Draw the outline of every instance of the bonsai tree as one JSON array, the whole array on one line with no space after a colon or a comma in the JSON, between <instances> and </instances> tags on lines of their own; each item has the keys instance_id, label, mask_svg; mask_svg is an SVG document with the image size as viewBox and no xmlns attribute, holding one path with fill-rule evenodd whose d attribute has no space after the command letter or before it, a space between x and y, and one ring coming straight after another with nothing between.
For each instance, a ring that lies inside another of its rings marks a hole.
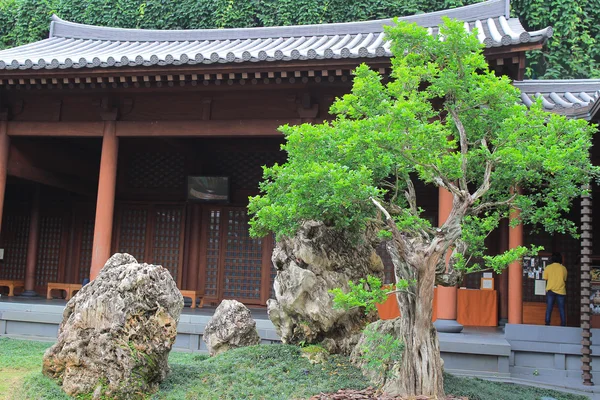
<instances>
[{"instance_id":1,"label":"bonsai tree","mask_svg":"<svg viewBox=\"0 0 600 400\"><path fill-rule=\"evenodd\" d=\"M484 238L516 209L512 223L532 224L551 232L577 234L576 224L564 218L573 200L588 193L586 187L597 171L591 164L589 154L593 129L586 122L544 112L539 102L528 108L521 104L519 92L506 77L498 77L489 70L476 35L467 33L460 22L445 20L438 36L430 36L426 30L413 24L398 23L386 31L393 55L391 77L385 79L366 65L357 67L351 93L337 99L330 110L335 118L328 123L281 127L287 141L282 147L289 154L287 163L265 169L260 195L250 199L251 230L257 237L273 231L279 237L293 235L304 220L320 220L329 226L347 232L359 232L378 225L382 235L390 237L396 277L402 289L396 292L401 312L400 332L404 345L403 355L393 368L395 378L386 382L385 391L408 395L444 395L442 366L436 332L431 321L434 284L453 286L460 283L464 273L484 268L499 271L534 249L517 248L496 256L485 255ZM415 187L416 181L442 188L453 194L453 208L442 227L434 227L422 215ZM484 260L474 265L473 259Z\"/></svg>"}]
</instances>

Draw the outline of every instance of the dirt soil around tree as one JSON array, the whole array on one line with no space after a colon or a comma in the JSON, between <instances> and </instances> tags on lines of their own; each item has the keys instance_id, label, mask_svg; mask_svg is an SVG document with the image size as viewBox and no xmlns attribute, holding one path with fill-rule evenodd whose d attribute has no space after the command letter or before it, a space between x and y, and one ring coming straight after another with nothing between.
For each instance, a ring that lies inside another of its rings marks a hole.
<instances>
[{"instance_id":1,"label":"dirt soil around tree","mask_svg":"<svg viewBox=\"0 0 600 400\"><path fill-rule=\"evenodd\" d=\"M342 389L334 393L323 393L313 396L308 400L468 400L468 397L462 397L448 396L443 398L424 396L409 397L395 396L390 396L380 392L371 387L362 390Z\"/></svg>"}]
</instances>

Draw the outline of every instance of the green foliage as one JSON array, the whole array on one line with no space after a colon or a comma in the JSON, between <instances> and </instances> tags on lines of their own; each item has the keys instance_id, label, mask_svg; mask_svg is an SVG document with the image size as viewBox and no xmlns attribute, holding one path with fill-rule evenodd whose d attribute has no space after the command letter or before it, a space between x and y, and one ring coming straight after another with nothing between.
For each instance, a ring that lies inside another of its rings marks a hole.
<instances>
[{"instance_id":1,"label":"green foliage","mask_svg":"<svg viewBox=\"0 0 600 400\"><path fill-rule=\"evenodd\" d=\"M375 304L382 303L386 301L389 289L384 289L379 278L372 276L365 278L361 278L358 284L348 281L349 291L345 292L339 288L335 288L329 291L334 297L334 308L348 310L357 307L364 307L367 314L376 309Z\"/></svg>"},{"instance_id":2,"label":"green foliage","mask_svg":"<svg viewBox=\"0 0 600 400\"><path fill-rule=\"evenodd\" d=\"M513 15L519 16L526 27L531 30L543 29L548 26L552 26L554 30L554 35L545 48L529 52L527 56L529 63L527 70L528 76L548 79L587 78L600 78L600 27L597 21L600 19L600 3L596 0L575 1L571 0L512 0Z\"/></svg>"},{"instance_id":3,"label":"green foliage","mask_svg":"<svg viewBox=\"0 0 600 400\"><path fill-rule=\"evenodd\" d=\"M360 358L364 363L364 367L367 371L371 371L378 377L377 381L381 382L386 375L391 373L391 366L400 360L404 349L404 345L402 341L390 334L385 334L375 329L375 325L371 324L363 331L364 339L360 347Z\"/></svg>"},{"instance_id":4,"label":"green foliage","mask_svg":"<svg viewBox=\"0 0 600 400\"><path fill-rule=\"evenodd\" d=\"M331 108L334 120L316 125L306 124L282 128L286 138L287 164L265 169L265 180L261 185L262 194L250 199L252 234L263 235L272 230L279 236L291 235L304 220L316 219L348 232L359 232L379 217L369 198L376 198L389 209L406 240L424 245L442 237L448 247L456 246L460 252L455 258L457 268L472 269L471 260L482 258L486 267L499 270L532 249L519 248L500 256L483 257L485 237L496 227L500 219L508 217L511 206L521 210L519 221L544 228L548 232L576 234L576 225L565 217L573 201L587 192L583 188L598 172L589 159L591 139L595 129L582 120L569 120L562 116L545 112L539 102L528 108L520 103L520 93L505 77L499 78L489 70L476 35L466 33L460 22L446 20L440 28L444 41L429 35L426 30L413 24L401 23L387 30L388 39L392 41L392 79L384 84L379 74L363 64L356 69L352 92L335 101ZM411 190L414 180L452 190L461 205L443 230L438 232L421 214L415 192ZM359 305L363 299L357 297L349 305ZM457 222L461 229L450 229Z\"/></svg>"},{"instance_id":5,"label":"green foliage","mask_svg":"<svg viewBox=\"0 0 600 400\"><path fill-rule=\"evenodd\" d=\"M458 7L476 3L481 0L357 0L350 2L342 0L182 0L175 1L153 0L0 0L0 48L24 44L47 37L51 13L57 13L61 18L81 23L129 28L164 29L180 29L299 25L370 20L410 15ZM600 17L600 7L596 0L577 2L570 0L513 0L513 12L531 30L540 29L553 25L555 34L545 49L531 52L527 55L530 62L529 75L547 78L600 77L600 47L597 42L600 33L597 21Z\"/></svg>"},{"instance_id":6,"label":"green foliage","mask_svg":"<svg viewBox=\"0 0 600 400\"><path fill-rule=\"evenodd\" d=\"M370 275L365 278L360 279L359 283L355 284L351 281L348 282L349 289L346 293L340 288L335 288L329 291L334 296L333 300L334 308L348 310L357 307L363 307L366 314L376 309L376 304L380 304L385 302L389 294L395 291L402 291L407 292L410 286L415 284L415 281L409 282L408 280L402 279L394 285L389 285L383 286L379 278Z\"/></svg>"}]
</instances>

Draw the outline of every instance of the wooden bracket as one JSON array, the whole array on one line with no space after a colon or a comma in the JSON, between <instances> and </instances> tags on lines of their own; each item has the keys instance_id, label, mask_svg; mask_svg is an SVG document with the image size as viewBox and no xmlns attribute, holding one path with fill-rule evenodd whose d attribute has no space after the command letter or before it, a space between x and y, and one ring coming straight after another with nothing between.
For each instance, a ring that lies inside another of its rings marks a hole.
<instances>
[{"instance_id":1,"label":"wooden bracket","mask_svg":"<svg viewBox=\"0 0 600 400\"><path fill-rule=\"evenodd\" d=\"M129 114L133 111L134 105L134 100L131 98L126 98L121 101L121 102L119 106L119 116L124 116Z\"/></svg>"},{"instance_id":2,"label":"wooden bracket","mask_svg":"<svg viewBox=\"0 0 600 400\"><path fill-rule=\"evenodd\" d=\"M53 120L56 121L61 121L62 115L62 111L63 101L58 99L54 101L53 100L52 105L55 107L53 115Z\"/></svg>"},{"instance_id":3,"label":"wooden bracket","mask_svg":"<svg viewBox=\"0 0 600 400\"><path fill-rule=\"evenodd\" d=\"M99 101L94 101L93 104L100 107L100 117L102 121L117 121L119 114L119 108L115 105L113 100L110 97L106 96Z\"/></svg>"},{"instance_id":4,"label":"wooden bracket","mask_svg":"<svg viewBox=\"0 0 600 400\"><path fill-rule=\"evenodd\" d=\"M297 100L298 105L297 108L298 116L303 119L316 118L318 114L319 110L319 104L312 104L311 98L309 93L303 93L301 99Z\"/></svg>"},{"instance_id":5,"label":"wooden bracket","mask_svg":"<svg viewBox=\"0 0 600 400\"><path fill-rule=\"evenodd\" d=\"M212 107L212 98L203 98L202 101L202 120L207 121L211 119Z\"/></svg>"}]
</instances>

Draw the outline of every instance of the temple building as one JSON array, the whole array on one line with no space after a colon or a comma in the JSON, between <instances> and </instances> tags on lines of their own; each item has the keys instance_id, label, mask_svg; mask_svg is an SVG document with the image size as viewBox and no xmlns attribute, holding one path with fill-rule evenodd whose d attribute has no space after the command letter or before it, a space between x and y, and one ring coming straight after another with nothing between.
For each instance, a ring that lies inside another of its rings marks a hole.
<instances>
[{"instance_id":1,"label":"temple building","mask_svg":"<svg viewBox=\"0 0 600 400\"><path fill-rule=\"evenodd\" d=\"M0 284L11 281L17 294L59 295L53 288L69 290L68 285L77 285L87 278L93 279L113 252L128 252L142 262L161 264L170 271L180 289L194 291L204 304L216 304L231 297L250 305L263 306L271 295L274 270L270 262L273 238L254 239L248 236L247 196L257 195L263 166L285 161L279 125L324 121L335 98L351 91L352 70L363 61L386 76L390 70L390 44L384 40L384 26L393 24L392 20L284 27L163 31L110 28L72 23L53 16L48 39L0 52ZM510 17L508 0L493 0L464 7L401 18L428 28L430 35L437 35L442 16L460 19L468 32L476 29L491 69L515 81L528 105L535 96L543 96L546 108L575 118L598 119L600 81L523 81L526 51L540 49L552 35L552 28L527 32L517 18ZM496 304L485 311L496 325L499 319L518 324L543 322L543 297L534 294L532 283L519 264L495 279ZM507 226L497 232L490 250L498 252L523 243L544 244L548 250L562 251L574 277L579 277L581 242L570 238L535 236ZM460 315L459 288L442 288L438 295L437 318L454 320ZM436 222L450 199L435 189L420 187L422 205ZM569 279L568 324L580 325L580 279ZM481 274L466 279L462 287L480 289Z\"/></svg>"}]
</instances>

